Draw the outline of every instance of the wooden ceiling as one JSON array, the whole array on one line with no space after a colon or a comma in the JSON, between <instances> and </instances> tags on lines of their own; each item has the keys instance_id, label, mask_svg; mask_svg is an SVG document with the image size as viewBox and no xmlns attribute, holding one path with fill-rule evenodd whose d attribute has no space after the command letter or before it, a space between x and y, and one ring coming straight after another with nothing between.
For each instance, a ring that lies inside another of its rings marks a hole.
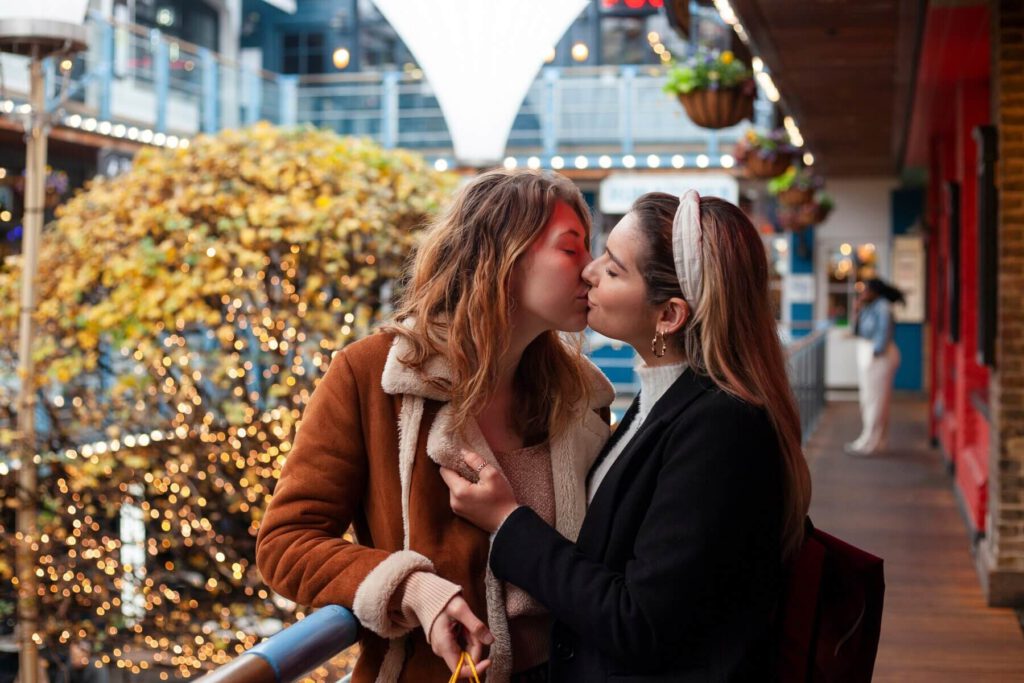
<instances>
[{"instance_id":1,"label":"wooden ceiling","mask_svg":"<svg viewBox=\"0 0 1024 683\"><path fill-rule=\"evenodd\" d=\"M818 166L829 176L877 176L898 174L903 155L913 92L913 82L926 0L730 0L735 12L749 35L754 53L763 59L781 93L783 111L793 116Z\"/></svg>"}]
</instances>

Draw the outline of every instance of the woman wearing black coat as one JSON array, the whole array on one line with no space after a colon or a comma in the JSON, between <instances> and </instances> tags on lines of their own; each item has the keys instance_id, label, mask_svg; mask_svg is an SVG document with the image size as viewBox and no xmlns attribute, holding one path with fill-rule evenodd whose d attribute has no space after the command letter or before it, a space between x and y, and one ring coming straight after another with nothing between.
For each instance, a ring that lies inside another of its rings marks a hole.
<instances>
[{"instance_id":1,"label":"woman wearing black coat","mask_svg":"<svg viewBox=\"0 0 1024 683\"><path fill-rule=\"evenodd\" d=\"M768 299L768 266L762 240L744 214L730 203L690 192L679 198L657 192L642 196L608 237L606 252L583 271L591 287L588 323L596 332L632 344L641 358L641 390L588 476L589 507L578 539L565 539L528 507L518 505L507 481L475 454L466 453L466 462L480 474L475 484L443 469L455 512L494 535L490 563L494 576L527 591L551 612L553 622L548 681L763 681L775 678L776 654L775 612L781 595L783 562L800 544L810 496L810 478L800 445L799 417L786 375L785 360Z\"/></svg>"}]
</instances>

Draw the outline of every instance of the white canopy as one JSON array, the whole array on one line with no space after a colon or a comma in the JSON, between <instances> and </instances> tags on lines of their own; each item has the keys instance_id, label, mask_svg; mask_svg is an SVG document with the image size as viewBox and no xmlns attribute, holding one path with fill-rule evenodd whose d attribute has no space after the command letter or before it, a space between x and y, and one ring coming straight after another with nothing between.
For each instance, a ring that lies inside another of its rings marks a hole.
<instances>
[{"instance_id":1,"label":"white canopy","mask_svg":"<svg viewBox=\"0 0 1024 683\"><path fill-rule=\"evenodd\" d=\"M585 0L373 0L387 20L401 36L423 70L439 102L452 138L457 159L463 163L474 165L492 164L502 158L514 119L547 54L587 4Z\"/></svg>"}]
</instances>

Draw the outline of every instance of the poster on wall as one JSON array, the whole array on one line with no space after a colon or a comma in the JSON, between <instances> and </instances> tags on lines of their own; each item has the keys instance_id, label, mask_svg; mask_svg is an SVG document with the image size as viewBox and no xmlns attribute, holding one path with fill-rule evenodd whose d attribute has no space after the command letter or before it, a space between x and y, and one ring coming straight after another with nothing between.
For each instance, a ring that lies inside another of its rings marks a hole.
<instances>
[{"instance_id":1,"label":"poster on wall","mask_svg":"<svg viewBox=\"0 0 1024 683\"><path fill-rule=\"evenodd\" d=\"M923 238L919 236L896 236L893 241L892 264L892 283L903 292L906 302L902 307L898 305L893 308L894 316L897 322L910 323L920 323L924 321L925 303L925 252Z\"/></svg>"}]
</instances>

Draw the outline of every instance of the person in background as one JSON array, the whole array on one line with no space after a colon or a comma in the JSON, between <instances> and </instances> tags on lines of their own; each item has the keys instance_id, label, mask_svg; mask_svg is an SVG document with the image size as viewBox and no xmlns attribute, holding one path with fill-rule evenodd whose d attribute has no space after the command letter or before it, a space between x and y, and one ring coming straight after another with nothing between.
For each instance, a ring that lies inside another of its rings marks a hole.
<instances>
[{"instance_id":1,"label":"person in background","mask_svg":"<svg viewBox=\"0 0 1024 683\"><path fill-rule=\"evenodd\" d=\"M900 363L900 354L893 340L894 326L891 304L905 302L901 291L880 279L867 280L858 300L858 312L853 333L857 338L857 360L860 410L862 419L862 430L857 439L845 445L845 453L854 456L868 456L885 447L894 377Z\"/></svg>"}]
</instances>

